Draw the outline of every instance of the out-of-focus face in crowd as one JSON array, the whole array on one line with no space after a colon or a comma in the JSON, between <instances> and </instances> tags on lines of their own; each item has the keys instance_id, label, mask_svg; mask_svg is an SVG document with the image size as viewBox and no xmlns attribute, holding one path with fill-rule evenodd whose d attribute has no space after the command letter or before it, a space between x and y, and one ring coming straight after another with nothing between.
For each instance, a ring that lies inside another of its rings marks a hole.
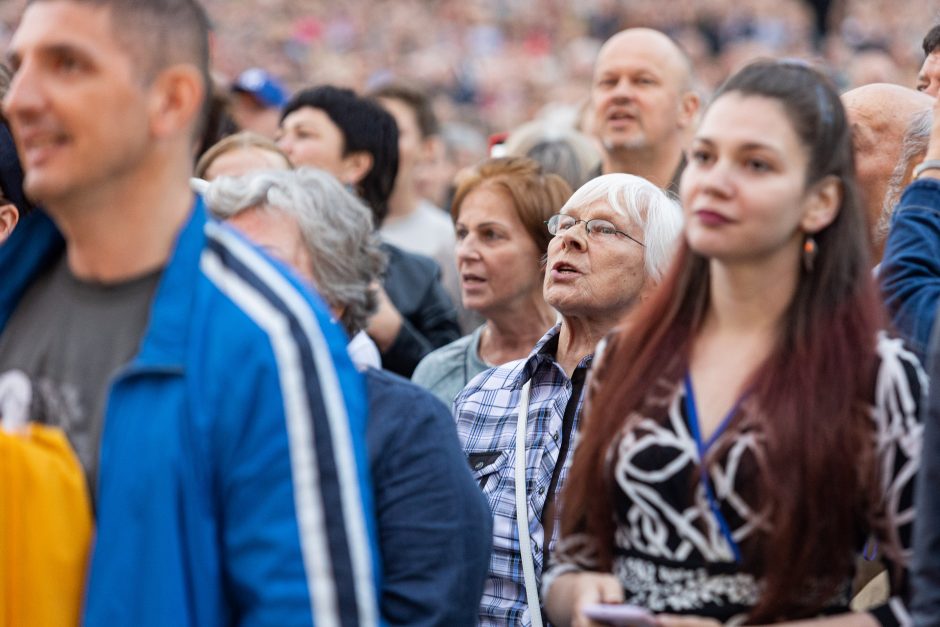
<instances>
[{"instance_id":1,"label":"out-of-focus face in crowd","mask_svg":"<svg viewBox=\"0 0 940 627\"><path fill-rule=\"evenodd\" d=\"M540 265L541 252L526 230L508 194L493 186L484 184L471 191L462 201L455 226L457 239L457 259L461 280L462 301L466 308L480 313L485 317L491 317L494 310L512 308L517 302L523 303L539 290L542 280Z\"/></svg>"},{"instance_id":2,"label":"out-of-focus face in crowd","mask_svg":"<svg viewBox=\"0 0 940 627\"><path fill-rule=\"evenodd\" d=\"M156 130L151 128L150 104L147 99L154 96L140 74L140 69L114 35L108 8L75 3L40 2L28 8L11 44L9 61L16 74L3 101L3 110L17 139L25 172L24 189L32 199L53 206L82 190L108 188L120 181L129 168L138 167Z\"/></svg>"},{"instance_id":3,"label":"out-of-focus face in crowd","mask_svg":"<svg viewBox=\"0 0 940 627\"><path fill-rule=\"evenodd\" d=\"M940 50L936 50L927 56L918 74L917 83L917 90L933 97L937 97L940 92Z\"/></svg>"},{"instance_id":4,"label":"out-of-focus face in crowd","mask_svg":"<svg viewBox=\"0 0 940 627\"><path fill-rule=\"evenodd\" d=\"M632 29L617 35L607 42L601 50L596 61L592 92L593 113L592 124L593 131L609 152L620 149L637 150L660 145L675 135L690 123L695 110L689 108L681 96L687 89L689 68L674 44L664 34L644 29Z\"/></svg>"},{"instance_id":5,"label":"out-of-focus face in crowd","mask_svg":"<svg viewBox=\"0 0 940 627\"><path fill-rule=\"evenodd\" d=\"M742 96L736 92L721 96L708 110L690 151L690 160L682 178L681 195L686 216L686 238L692 250L701 255L728 263L758 263L783 251L800 247L803 236L800 226L807 197L806 174L809 157L779 102L760 96Z\"/></svg>"},{"instance_id":6,"label":"out-of-focus face in crowd","mask_svg":"<svg viewBox=\"0 0 940 627\"><path fill-rule=\"evenodd\" d=\"M344 137L341 130L324 111L311 107L302 107L289 114L283 119L277 143L295 165L320 168L334 175L337 179L346 184L351 184L356 182L348 167L349 159L344 156Z\"/></svg>"},{"instance_id":7,"label":"out-of-focus face in crowd","mask_svg":"<svg viewBox=\"0 0 940 627\"><path fill-rule=\"evenodd\" d=\"M399 133L399 165L398 176L411 180L413 170L425 154L423 140L415 113L408 105L401 101L393 98L379 98L381 106L385 109L394 117Z\"/></svg>"},{"instance_id":8,"label":"out-of-focus face in crowd","mask_svg":"<svg viewBox=\"0 0 940 627\"><path fill-rule=\"evenodd\" d=\"M284 212L263 207L257 207L245 210L230 218L227 222L241 232L249 239L265 250L272 256L282 261L293 268L312 284L317 284L312 272L313 260L308 247L304 240L296 219Z\"/></svg>"}]
</instances>

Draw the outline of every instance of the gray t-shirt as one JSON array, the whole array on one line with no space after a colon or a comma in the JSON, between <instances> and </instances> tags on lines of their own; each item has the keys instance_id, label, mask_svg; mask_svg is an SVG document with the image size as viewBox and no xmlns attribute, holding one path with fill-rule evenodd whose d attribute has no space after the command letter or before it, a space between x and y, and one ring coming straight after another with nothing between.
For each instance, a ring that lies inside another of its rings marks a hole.
<instances>
[{"instance_id":1,"label":"gray t-shirt","mask_svg":"<svg viewBox=\"0 0 940 627\"><path fill-rule=\"evenodd\" d=\"M150 305L162 272L157 271L123 282L106 284L79 280L70 272L65 255L31 285L19 303L0 337L0 373L15 369L23 371L32 381L33 396L29 419L63 428L86 473L93 496L97 480L98 456L107 393L114 374L136 354L148 321Z\"/></svg>"},{"instance_id":2,"label":"gray t-shirt","mask_svg":"<svg viewBox=\"0 0 940 627\"><path fill-rule=\"evenodd\" d=\"M452 408L455 397L476 375L492 367L483 361L479 356L480 337L486 325L481 325L470 334L461 338L430 353L420 361L412 376L412 381L428 390L443 401L448 407Z\"/></svg>"}]
</instances>

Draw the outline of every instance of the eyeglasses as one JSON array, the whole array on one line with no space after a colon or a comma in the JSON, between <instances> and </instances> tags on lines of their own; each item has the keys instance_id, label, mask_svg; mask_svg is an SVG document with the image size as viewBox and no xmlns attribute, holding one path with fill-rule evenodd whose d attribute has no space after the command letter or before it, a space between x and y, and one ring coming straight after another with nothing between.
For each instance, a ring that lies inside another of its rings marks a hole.
<instances>
[{"instance_id":1,"label":"eyeglasses","mask_svg":"<svg viewBox=\"0 0 940 627\"><path fill-rule=\"evenodd\" d=\"M597 241L609 241L619 234L641 246L646 247L643 243L623 231L617 229L615 225L609 221L601 219L595 219L584 221L565 214L555 214L545 223L551 235L556 236L574 227L580 223L584 224L587 235Z\"/></svg>"}]
</instances>

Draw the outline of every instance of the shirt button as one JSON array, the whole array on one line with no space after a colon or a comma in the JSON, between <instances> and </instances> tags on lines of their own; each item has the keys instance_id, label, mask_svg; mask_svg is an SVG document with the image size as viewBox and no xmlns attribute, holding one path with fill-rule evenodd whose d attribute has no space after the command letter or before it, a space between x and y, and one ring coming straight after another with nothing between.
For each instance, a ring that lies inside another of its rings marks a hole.
<instances>
[{"instance_id":1,"label":"shirt button","mask_svg":"<svg viewBox=\"0 0 940 627\"><path fill-rule=\"evenodd\" d=\"M479 461L473 465L475 470L479 470L483 468L485 465L485 463L481 461Z\"/></svg>"},{"instance_id":2,"label":"shirt button","mask_svg":"<svg viewBox=\"0 0 940 627\"><path fill-rule=\"evenodd\" d=\"M553 432L552 439L556 442L557 442L559 438L559 436L557 432L555 432L554 434Z\"/></svg>"},{"instance_id":3,"label":"shirt button","mask_svg":"<svg viewBox=\"0 0 940 627\"><path fill-rule=\"evenodd\" d=\"M542 496L545 492L546 491L544 487L540 487L538 490L538 494Z\"/></svg>"}]
</instances>

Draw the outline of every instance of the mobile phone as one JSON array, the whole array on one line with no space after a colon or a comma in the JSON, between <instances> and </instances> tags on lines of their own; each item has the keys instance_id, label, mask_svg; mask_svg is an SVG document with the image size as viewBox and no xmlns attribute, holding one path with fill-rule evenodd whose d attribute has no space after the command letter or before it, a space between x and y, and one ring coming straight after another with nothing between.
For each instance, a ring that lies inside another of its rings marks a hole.
<instances>
[{"instance_id":1,"label":"mobile phone","mask_svg":"<svg viewBox=\"0 0 940 627\"><path fill-rule=\"evenodd\" d=\"M583 613L590 619L618 627L656 627L657 623L653 614L648 610L638 606L627 604L590 604L582 608Z\"/></svg>"}]
</instances>

